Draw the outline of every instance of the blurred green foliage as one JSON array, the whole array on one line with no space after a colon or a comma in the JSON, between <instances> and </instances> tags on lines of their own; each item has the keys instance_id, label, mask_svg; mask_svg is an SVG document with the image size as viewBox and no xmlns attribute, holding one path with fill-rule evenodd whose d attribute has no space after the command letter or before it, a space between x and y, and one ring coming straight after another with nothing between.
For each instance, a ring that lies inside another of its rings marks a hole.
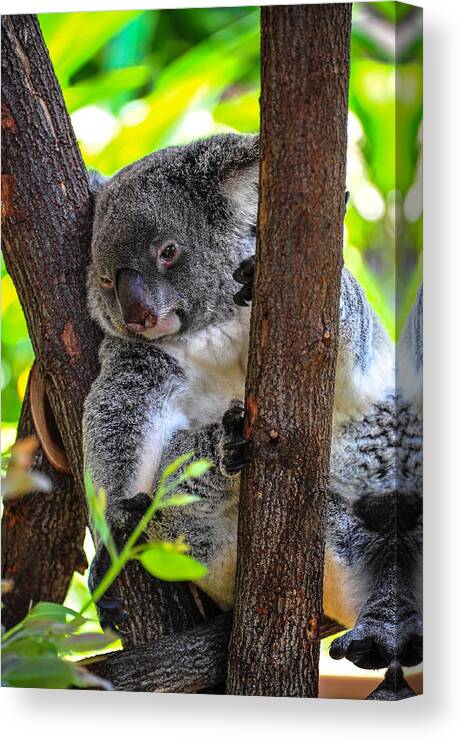
<instances>
[{"instance_id":1,"label":"blurred green foliage","mask_svg":"<svg viewBox=\"0 0 464 742\"><path fill-rule=\"evenodd\" d=\"M157 148L230 129L247 132L259 130L260 43L258 7L45 14L38 16L86 164L108 175ZM420 9L389 2L355 4L353 18L347 186L351 193L346 219L345 262L364 286L370 300L393 338L398 336L421 279L422 209L421 195L422 37ZM2 265L2 338L3 446L11 444L33 355L25 323L12 282ZM398 31L395 45L395 24Z\"/></svg>"}]
</instances>

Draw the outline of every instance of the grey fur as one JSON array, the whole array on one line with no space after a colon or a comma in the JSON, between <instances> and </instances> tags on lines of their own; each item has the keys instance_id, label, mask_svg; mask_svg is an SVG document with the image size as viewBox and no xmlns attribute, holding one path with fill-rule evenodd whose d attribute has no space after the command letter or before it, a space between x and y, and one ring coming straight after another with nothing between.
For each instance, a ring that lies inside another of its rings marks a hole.
<instances>
[{"instance_id":1,"label":"grey fur","mask_svg":"<svg viewBox=\"0 0 464 742\"><path fill-rule=\"evenodd\" d=\"M228 477L221 465L224 440L221 418L233 399L243 398L248 338L249 310L232 302L239 288L231 273L254 252L257 200L259 144L257 138L229 134L157 152L124 169L102 186L97 198L88 284L90 312L107 334L100 351L101 371L86 402L84 418L85 458L95 483L105 488L108 498L108 517L114 530L128 527L127 506L140 490L153 493L163 467L189 449L216 464L204 477L186 484L201 500L187 507L166 509L149 527L151 537L174 538L184 532L193 554L210 568L200 586L224 608L233 603L239 477ZM344 269L340 309L340 342L336 381L327 554L343 568L347 583L341 587L358 618L355 629L335 645L334 655L351 657L356 663L380 666L394 657L416 662L420 653L411 648L420 632L416 579L420 556L420 520L416 501L420 488L417 416L404 396L395 396L394 349L355 278ZM118 271L125 269L141 273L154 310L159 317L174 312L180 322L175 332L152 340L126 329L116 291L101 288L97 277L102 274L117 286ZM154 246L166 239L174 240L183 250L177 264L166 272L154 260ZM404 513L403 524L398 530L396 512Z\"/></svg>"}]
</instances>

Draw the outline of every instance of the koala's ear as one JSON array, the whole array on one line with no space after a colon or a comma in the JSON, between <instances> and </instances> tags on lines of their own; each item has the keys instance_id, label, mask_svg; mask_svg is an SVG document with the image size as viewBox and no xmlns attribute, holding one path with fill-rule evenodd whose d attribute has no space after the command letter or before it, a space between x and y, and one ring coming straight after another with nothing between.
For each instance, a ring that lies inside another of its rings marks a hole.
<instances>
[{"instance_id":1,"label":"koala's ear","mask_svg":"<svg viewBox=\"0 0 464 742\"><path fill-rule=\"evenodd\" d=\"M92 206L93 212L95 209L95 203L97 195L104 185L110 178L106 176L104 176L96 170L90 169L88 172L89 180L92 202Z\"/></svg>"},{"instance_id":2,"label":"koala's ear","mask_svg":"<svg viewBox=\"0 0 464 742\"><path fill-rule=\"evenodd\" d=\"M220 189L223 194L231 203L236 210L237 215L242 218L245 223L252 227L256 226L258 201L259 173L260 150L259 139L258 135L245 135L241 136L235 136L229 140L224 155L223 170L220 176Z\"/></svg>"}]
</instances>

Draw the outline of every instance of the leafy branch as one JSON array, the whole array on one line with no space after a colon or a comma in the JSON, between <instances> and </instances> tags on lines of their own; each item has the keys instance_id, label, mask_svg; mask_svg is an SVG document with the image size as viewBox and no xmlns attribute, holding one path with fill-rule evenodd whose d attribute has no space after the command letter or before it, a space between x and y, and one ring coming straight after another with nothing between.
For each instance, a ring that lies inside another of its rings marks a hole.
<instances>
[{"instance_id":1,"label":"leafy branch","mask_svg":"<svg viewBox=\"0 0 464 742\"><path fill-rule=\"evenodd\" d=\"M96 492L90 476L86 473L86 492L91 516L98 533L106 547L112 564L81 613L85 613L89 605L98 602L130 560L138 559L149 573L160 579L176 581L198 579L206 574L206 567L185 553L189 549L182 538L175 542L159 541L151 541L141 544L137 543L157 511L168 507L188 505L198 501L198 497L182 493L176 493L177 488L189 479L201 477L211 467L211 463L203 459L192 462L174 479L169 480L182 466L193 458L193 451L178 458L167 467L160 478L160 482L150 505L129 537L122 551L118 553L105 517L106 497L103 488Z\"/></svg>"},{"instance_id":2,"label":"leafy branch","mask_svg":"<svg viewBox=\"0 0 464 742\"><path fill-rule=\"evenodd\" d=\"M103 490L96 491L90 477L86 475L86 492L92 521L110 556L111 566L92 595L79 612L65 606L50 602L40 602L33 606L24 619L7 631L2 630L2 685L18 687L67 688L98 687L107 690L112 688L111 683L96 676L72 660L75 655L84 652L93 653L109 647L119 637L111 631L83 632L82 628L91 618L86 615L90 606L100 599L118 576L129 560L137 559L153 575L164 580L185 580L198 579L206 574L206 567L187 554L188 547L182 537L175 542L157 541L137 543L157 511L169 507L185 506L197 501L197 497L177 491L180 486L190 479L202 476L212 465L206 460L192 461L193 451L175 460L164 471L150 505L119 554L106 518L106 497ZM33 438L20 442L13 447L3 484L4 497L10 499L23 496L32 487L37 490L36 472L30 471L32 456L37 441ZM2 591L14 590L14 584L2 584ZM47 491L49 483L41 480L42 490Z\"/></svg>"}]
</instances>

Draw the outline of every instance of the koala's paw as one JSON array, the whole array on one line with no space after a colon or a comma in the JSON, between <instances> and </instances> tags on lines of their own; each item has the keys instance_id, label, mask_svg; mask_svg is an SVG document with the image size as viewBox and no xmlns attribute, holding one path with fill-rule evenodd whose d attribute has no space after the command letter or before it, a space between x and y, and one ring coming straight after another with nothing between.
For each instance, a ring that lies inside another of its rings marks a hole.
<instances>
[{"instance_id":1,"label":"koala's paw","mask_svg":"<svg viewBox=\"0 0 464 742\"><path fill-rule=\"evenodd\" d=\"M128 614L123 608L115 584L112 584L105 593L96 603L97 613L102 629L108 628L115 632L119 632L120 628L128 618ZM110 566L110 558L104 545L100 542L97 547L95 556L91 564L89 574L89 591L93 593L107 572Z\"/></svg>"},{"instance_id":2,"label":"koala's paw","mask_svg":"<svg viewBox=\"0 0 464 742\"><path fill-rule=\"evenodd\" d=\"M255 263L255 256L251 256L242 262L238 268L233 272L233 277L236 282L243 284L241 289L234 295L233 299L236 304L240 306L248 306L248 302L252 301L252 291Z\"/></svg>"},{"instance_id":3,"label":"koala's paw","mask_svg":"<svg viewBox=\"0 0 464 742\"><path fill-rule=\"evenodd\" d=\"M112 505L107 509L106 518L111 532L118 549L122 549L129 536L133 531L148 508L152 500L146 493L138 493L132 497ZM121 627L128 618L128 614L123 608L118 593L117 588L114 583L97 602L97 611L102 628L109 628L115 631L120 631ZM96 553L91 565L89 573L89 588L92 594L111 566L110 555L101 541L97 546Z\"/></svg>"},{"instance_id":4,"label":"koala's paw","mask_svg":"<svg viewBox=\"0 0 464 742\"><path fill-rule=\"evenodd\" d=\"M222 424L223 429L220 456L219 467L222 474L226 476L231 476L239 473L249 461L249 442L244 436L244 410L243 403L239 401L234 401L225 413L223 417Z\"/></svg>"},{"instance_id":5,"label":"koala's paw","mask_svg":"<svg viewBox=\"0 0 464 742\"><path fill-rule=\"evenodd\" d=\"M422 622L418 613L414 612L399 622L393 622L361 612L355 627L334 641L330 648L330 655L334 660L346 658L359 667L365 669L377 669L388 667L394 660L402 666L413 666L422 662Z\"/></svg>"}]
</instances>

